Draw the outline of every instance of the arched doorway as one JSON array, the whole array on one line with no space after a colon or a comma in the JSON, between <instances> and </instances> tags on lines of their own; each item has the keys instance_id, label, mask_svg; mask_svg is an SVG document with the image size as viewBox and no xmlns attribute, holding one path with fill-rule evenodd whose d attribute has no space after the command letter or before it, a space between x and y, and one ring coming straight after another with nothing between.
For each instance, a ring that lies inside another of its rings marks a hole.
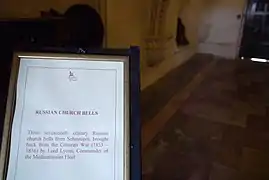
<instances>
[{"instance_id":1,"label":"arched doorway","mask_svg":"<svg viewBox=\"0 0 269 180\"><path fill-rule=\"evenodd\" d=\"M67 10L64 14L64 16L66 20L66 26L68 30L68 37L66 43L67 46L83 47L92 48L98 48L102 47L103 43L104 35L104 26L102 20L102 18L96 10L92 7L88 5L84 4L75 4L67 9Z\"/></svg>"}]
</instances>

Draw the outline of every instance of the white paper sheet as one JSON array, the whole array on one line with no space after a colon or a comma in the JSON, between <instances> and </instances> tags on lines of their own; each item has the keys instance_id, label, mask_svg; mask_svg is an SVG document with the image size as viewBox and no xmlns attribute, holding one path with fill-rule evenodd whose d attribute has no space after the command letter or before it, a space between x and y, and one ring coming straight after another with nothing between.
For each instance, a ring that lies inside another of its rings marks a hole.
<instances>
[{"instance_id":1,"label":"white paper sheet","mask_svg":"<svg viewBox=\"0 0 269 180\"><path fill-rule=\"evenodd\" d=\"M67 60L35 60L27 58L21 58L17 87L17 96L15 113L12 130L11 148L7 180L118 180L124 180L124 99L124 66L123 62Z\"/></svg>"}]
</instances>

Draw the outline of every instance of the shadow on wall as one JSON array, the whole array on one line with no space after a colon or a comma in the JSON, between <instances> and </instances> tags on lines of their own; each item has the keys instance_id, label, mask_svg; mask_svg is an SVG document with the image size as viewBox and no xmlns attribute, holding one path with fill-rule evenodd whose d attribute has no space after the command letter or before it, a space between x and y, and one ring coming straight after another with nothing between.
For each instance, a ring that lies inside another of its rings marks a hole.
<instances>
[{"instance_id":1,"label":"shadow on wall","mask_svg":"<svg viewBox=\"0 0 269 180\"><path fill-rule=\"evenodd\" d=\"M62 14L52 8L48 11L41 11L41 17L50 19L57 18L63 18L64 23L59 29L59 37L58 37L61 42L63 46L73 47L94 48L98 48L102 47L104 36L104 27L101 16L99 14L95 9L88 5L84 4L75 4L68 8L66 12Z\"/></svg>"},{"instance_id":2,"label":"shadow on wall","mask_svg":"<svg viewBox=\"0 0 269 180\"><path fill-rule=\"evenodd\" d=\"M195 0L186 0L184 3L182 2L178 12L178 17L180 17L186 29L186 37L192 47L196 47L198 44L198 31L201 20L201 16L203 11L204 5L205 7L203 0L199 1Z\"/></svg>"},{"instance_id":3,"label":"shadow on wall","mask_svg":"<svg viewBox=\"0 0 269 180\"><path fill-rule=\"evenodd\" d=\"M77 4L72 6L66 11L64 15L67 20L67 26L69 30L69 40L67 43L67 45L82 47L94 48L98 48L102 47L104 35L104 28L101 17L100 16L98 12L93 8L88 5L81 4Z\"/></svg>"},{"instance_id":4,"label":"shadow on wall","mask_svg":"<svg viewBox=\"0 0 269 180\"><path fill-rule=\"evenodd\" d=\"M181 18L179 17L177 20L177 27L176 42L178 47L181 46L185 46L189 44L189 42L186 37L185 28L185 27L182 22Z\"/></svg>"}]
</instances>

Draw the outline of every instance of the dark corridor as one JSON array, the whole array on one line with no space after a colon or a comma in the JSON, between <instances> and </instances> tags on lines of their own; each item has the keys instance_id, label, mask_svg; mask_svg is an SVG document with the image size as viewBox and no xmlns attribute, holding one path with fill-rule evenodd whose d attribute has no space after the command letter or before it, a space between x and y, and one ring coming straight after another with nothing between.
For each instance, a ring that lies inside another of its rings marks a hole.
<instances>
[{"instance_id":1,"label":"dark corridor","mask_svg":"<svg viewBox=\"0 0 269 180\"><path fill-rule=\"evenodd\" d=\"M243 34L240 51L240 57L251 58L258 58L269 59L269 1L267 0L247 0L249 1L246 9L245 16L245 20Z\"/></svg>"}]
</instances>

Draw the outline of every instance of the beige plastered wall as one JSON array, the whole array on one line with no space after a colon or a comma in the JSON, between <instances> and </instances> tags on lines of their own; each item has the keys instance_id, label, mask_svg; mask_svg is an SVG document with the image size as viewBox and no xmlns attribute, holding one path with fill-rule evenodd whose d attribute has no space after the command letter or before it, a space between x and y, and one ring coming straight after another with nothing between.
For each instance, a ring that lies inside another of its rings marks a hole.
<instances>
[{"instance_id":1,"label":"beige plastered wall","mask_svg":"<svg viewBox=\"0 0 269 180\"><path fill-rule=\"evenodd\" d=\"M147 67L146 63L147 59L145 51L145 44L144 40L148 35L151 5L151 0L101 0L101 10L106 29L106 47L115 48L127 48L131 45L141 46L141 81L142 89L146 88L174 68L180 65L192 56L197 51L198 37L198 28L203 4L201 0L170 0L170 2L167 13L165 16L166 20L163 25L165 30L165 36L170 38L166 45L167 53L164 60L161 63L154 67ZM70 6L76 3L88 4L98 9L98 0L48 0L44 1L28 0L2 0L0 3L0 18L7 18L22 17L26 18L39 16L41 10L48 10L51 8L63 12ZM191 43L188 47L177 48L175 42L177 19L178 16L182 17L184 23L187 31L187 37Z\"/></svg>"},{"instance_id":2,"label":"beige plastered wall","mask_svg":"<svg viewBox=\"0 0 269 180\"><path fill-rule=\"evenodd\" d=\"M207 5L204 9L203 14L199 32L199 52L212 54L223 57L229 59L233 59L237 56L239 48L241 38L242 30L243 18L238 19L237 15L243 16L247 1L245 0L207 0Z\"/></svg>"},{"instance_id":3,"label":"beige plastered wall","mask_svg":"<svg viewBox=\"0 0 269 180\"><path fill-rule=\"evenodd\" d=\"M161 63L154 67L148 67L146 71L142 72L146 75L142 75L142 88L146 87L165 75L167 73L173 69L181 65L197 52L199 42L198 38L199 34L199 28L204 6L203 0L171 0L167 13L165 27L165 36L168 37L172 36L173 37L167 44L167 51L166 58ZM177 17L181 17L186 29L186 35L190 43L188 46L182 47L177 48L175 42L177 22Z\"/></svg>"}]
</instances>

